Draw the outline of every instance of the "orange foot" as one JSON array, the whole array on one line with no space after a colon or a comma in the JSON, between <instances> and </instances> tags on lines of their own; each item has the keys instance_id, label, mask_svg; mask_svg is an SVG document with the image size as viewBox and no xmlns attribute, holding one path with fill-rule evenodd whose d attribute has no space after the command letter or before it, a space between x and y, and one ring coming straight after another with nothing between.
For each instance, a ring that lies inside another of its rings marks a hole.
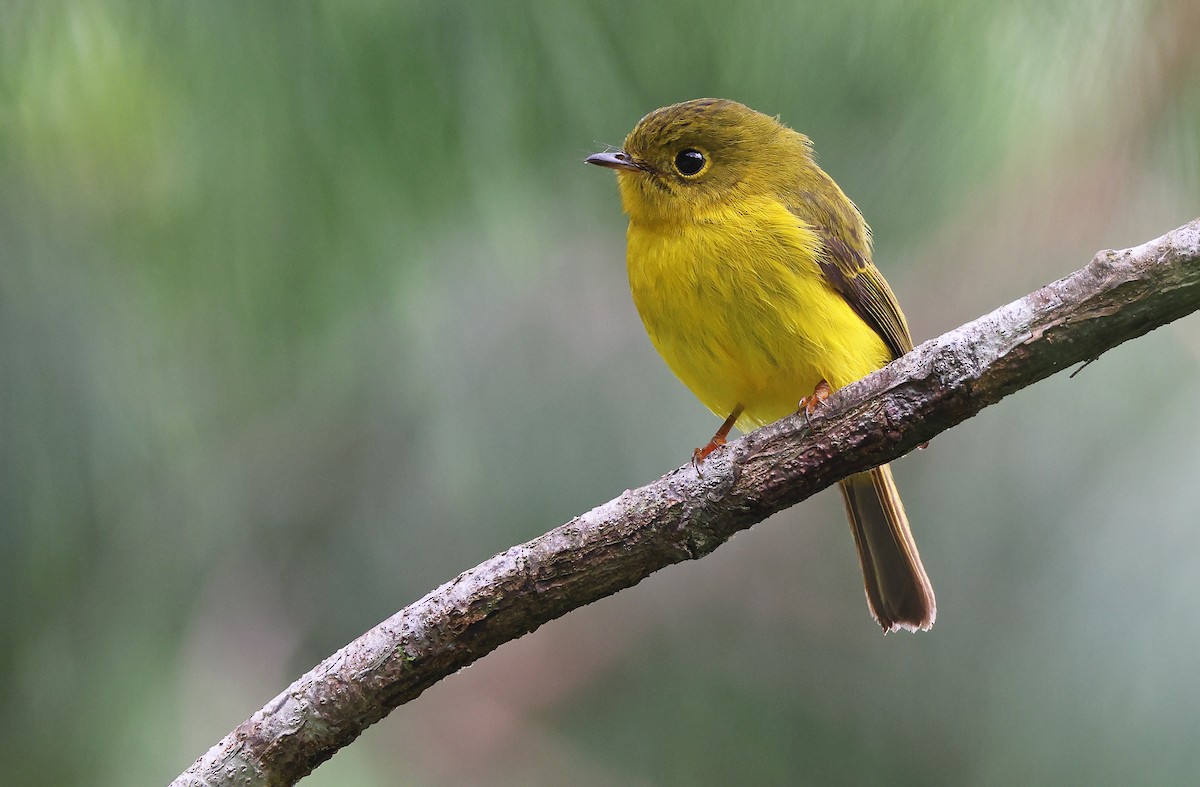
<instances>
[{"instance_id":1,"label":"orange foot","mask_svg":"<svg viewBox=\"0 0 1200 787\"><path fill-rule=\"evenodd\" d=\"M706 445L701 448L694 449L692 460L693 467L698 474L702 474L701 467L707 457L721 446L725 445L727 441L725 437L718 434L713 437Z\"/></svg>"},{"instance_id":2,"label":"orange foot","mask_svg":"<svg viewBox=\"0 0 1200 787\"><path fill-rule=\"evenodd\" d=\"M831 386L823 379L818 382L811 396L802 398L798 404L798 411L802 411L805 415L806 424L812 415L822 406L827 398L831 395L832 391Z\"/></svg>"},{"instance_id":3,"label":"orange foot","mask_svg":"<svg viewBox=\"0 0 1200 787\"><path fill-rule=\"evenodd\" d=\"M695 449L693 453L692 464L698 475L702 475L700 468L706 458L718 448L726 444L728 435L744 410L744 406L739 402L712 438L704 447Z\"/></svg>"}]
</instances>

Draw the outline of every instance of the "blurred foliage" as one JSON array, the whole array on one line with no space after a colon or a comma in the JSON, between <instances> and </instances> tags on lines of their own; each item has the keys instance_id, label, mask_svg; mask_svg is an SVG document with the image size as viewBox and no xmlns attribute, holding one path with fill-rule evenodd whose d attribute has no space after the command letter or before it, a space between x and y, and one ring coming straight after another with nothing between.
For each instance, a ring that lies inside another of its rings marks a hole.
<instances>
[{"instance_id":1,"label":"blurred foliage","mask_svg":"<svg viewBox=\"0 0 1200 787\"><path fill-rule=\"evenodd\" d=\"M1082 265L1097 248L1138 244L1200 214L1200 64L1189 36L1200 25L1195 2L754 2L733 8L724 2L173 2L13 0L0 7L0 539L0 730L11 784L164 783L321 657L462 569L682 463L716 424L654 357L624 290L623 223L611 177L579 163L656 106L705 94L734 97L802 129L876 229L877 257L924 339ZM1200 591L1197 466L1200 334L1194 317L1109 354L1072 381L1059 376L985 412L897 469L942 612L931 635L881 637L868 618L837 495L823 496L747 533L704 562L674 568L506 647L386 719L310 777L313 784L1187 783L1200 765L1193 600Z\"/></svg>"}]
</instances>

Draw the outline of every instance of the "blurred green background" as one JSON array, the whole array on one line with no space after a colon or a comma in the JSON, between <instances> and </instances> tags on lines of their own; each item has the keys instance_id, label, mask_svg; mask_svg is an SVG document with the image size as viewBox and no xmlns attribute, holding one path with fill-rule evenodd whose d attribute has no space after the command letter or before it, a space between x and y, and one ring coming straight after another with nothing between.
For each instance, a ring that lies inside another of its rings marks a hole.
<instances>
[{"instance_id":1,"label":"blurred green background","mask_svg":"<svg viewBox=\"0 0 1200 787\"><path fill-rule=\"evenodd\" d=\"M918 341L934 336L1085 264L1097 249L1142 243L1200 214L1200 2L1063 2L696 2L143 2L81 0L0 5L0 736L6 782L31 785L164 783L323 656L463 569L682 464L718 424L671 376L645 339L624 282L624 226L612 174L581 164L654 107L707 94L736 98L803 130L876 230L876 258L905 305ZM387 718L305 781L314 785L1187 783L1200 767L1200 631L1195 618L1200 586L1200 318L1193 316L1107 354L1072 381L1062 374L990 409L896 466L940 608L931 634L882 636L868 616L838 493L830 491L747 532L706 560L673 568L501 649Z\"/></svg>"}]
</instances>

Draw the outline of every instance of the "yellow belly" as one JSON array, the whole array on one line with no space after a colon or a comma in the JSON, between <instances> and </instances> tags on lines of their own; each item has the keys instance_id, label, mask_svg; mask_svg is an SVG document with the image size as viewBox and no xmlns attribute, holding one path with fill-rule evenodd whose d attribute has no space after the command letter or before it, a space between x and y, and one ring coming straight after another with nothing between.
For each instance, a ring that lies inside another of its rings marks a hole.
<instances>
[{"instance_id":1,"label":"yellow belly","mask_svg":"<svg viewBox=\"0 0 1200 787\"><path fill-rule=\"evenodd\" d=\"M704 222L666 225L629 224L627 265L632 296L651 340L670 368L705 405L723 419L740 403L746 408L737 425L744 430L795 413L799 399L810 394L822 378L836 389L863 377L892 360L888 346L826 281L815 260L820 241L780 204L765 201L744 203L739 210L707 215Z\"/></svg>"}]
</instances>

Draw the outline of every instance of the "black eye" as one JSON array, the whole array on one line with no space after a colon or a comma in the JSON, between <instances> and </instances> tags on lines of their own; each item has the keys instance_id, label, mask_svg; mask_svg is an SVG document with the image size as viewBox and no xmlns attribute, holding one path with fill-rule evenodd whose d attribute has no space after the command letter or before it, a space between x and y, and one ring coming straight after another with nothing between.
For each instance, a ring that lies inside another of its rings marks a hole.
<instances>
[{"instance_id":1,"label":"black eye","mask_svg":"<svg viewBox=\"0 0 1200 787\"><path fill-rule=\"evenodd\" d=\"M674 163L676 168L681 175L688 176L693 176L700 172L705 166L705 155L696 149L688 148L681 151L676 155Z\"/></svg>"}]
</instances>

